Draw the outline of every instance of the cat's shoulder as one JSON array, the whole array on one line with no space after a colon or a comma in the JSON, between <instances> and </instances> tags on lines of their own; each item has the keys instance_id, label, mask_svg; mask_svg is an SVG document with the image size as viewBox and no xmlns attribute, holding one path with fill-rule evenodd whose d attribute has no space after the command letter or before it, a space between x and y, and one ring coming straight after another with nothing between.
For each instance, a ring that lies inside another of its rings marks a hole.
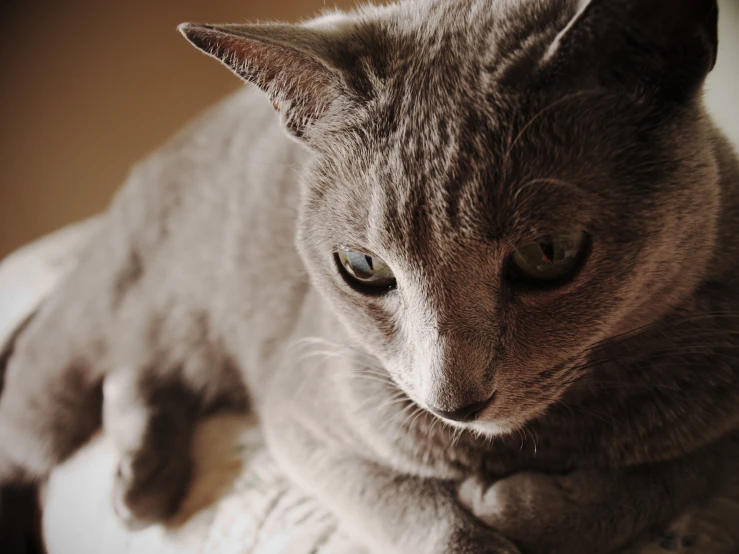
<instances>
[{"instance_id":1,"label":"cat's shoulder","mask_svg":"<svg viewBox=\"0 0 739 554\"><path fill-rule=\"evenodd\" d=\"M285 133L279 123L279 119L267 98L253 86L247 84L206 110L173 136L152 154L139 163L137 167L154 166L172 164L177 168L184 160L188 168L203 164L238 164L239 160L250 159L259 154L257 150L263 150L268 156L270 152L292 149L297 146Z\"/></svg>"},{"instance_id":2,"label":"cat's shoulder","mask_svg":"<svg viewBox=\"0 0 739 554\"><path fill-rule=\"evenodd\" d=\"M305 155L302 147L285 133L271 104L261 93L251 86L245 86L207 110L148 156L136 164L114 200L111 209L111 218L121 220L116 216L122 213L127 227L139 219L139 226L152 219L163 220L175 212L188 213L190 222L209 217L209 212L225 210L234 197L234 188L239 190L238 196L246 194L255 202L278 182L292 180L292 176L282 175L298 166Z\"/></svg>"}]
</instances>

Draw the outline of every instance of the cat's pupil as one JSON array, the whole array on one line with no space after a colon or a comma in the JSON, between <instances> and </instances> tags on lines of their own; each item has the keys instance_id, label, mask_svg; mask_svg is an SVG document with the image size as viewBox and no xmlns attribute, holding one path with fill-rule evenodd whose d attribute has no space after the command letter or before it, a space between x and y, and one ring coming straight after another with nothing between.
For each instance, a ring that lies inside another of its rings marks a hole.
<instances>
[{"instance_id":1,"label":"cat's pupil","mask_svg":"<svg viewBox=\"0 0 739 554\"><path fill-rule=\"evenodd\" d=\"M373 258L368 255L357 253L349 253L347 257L350 267L356 276L361 279L370 279L374 276L375 272L373 265Z\"/></svg>"},{"instance_id":2,"label":"cat's pupil","mask_svg":"<svg viewBox=\"0 0 739 554\"><path fill-rule=\"evenodd\" d=\"M365 285L370 285L374 288L384 288L389 290L396 285L396 281L392 271L381 259L362 252L343 250L339 250L335 255L339 263L340 268L343 267L345 279L349 278L349 282L360 282Z\"/></svg>"},{"instance_id":3,"label":"cat's pupil","mask_svg":"<svg viewBox=\"0 0 739 554\"><path fill-rule=\"evenodd\" d=\"M539 242L543 257L542 261L545 263L552 263L555 259L555 245L552 241Z\"/></svg>"},{"instance_id":4,"label":"cat's pupil","mask_svg":"<svg viewBox=\"0 0 739 554\"><path fill-rule=\"evenodd\" d=\"M530 282L539 281L553 281L563 277L569 272L576 268L583 252L585 235L580 229L569 232L561 233L554 235L544 236L537 240L521 247L514 252L512 258L511 275L514 280L522 278Z\"/></svg>"}]
</instances>

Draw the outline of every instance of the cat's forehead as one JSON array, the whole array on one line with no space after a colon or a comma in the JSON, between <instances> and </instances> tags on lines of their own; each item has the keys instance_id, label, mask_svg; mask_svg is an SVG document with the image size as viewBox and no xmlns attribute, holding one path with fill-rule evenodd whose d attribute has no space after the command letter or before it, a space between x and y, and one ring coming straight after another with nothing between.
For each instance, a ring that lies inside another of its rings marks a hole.
<instances>
[{"instance_id":1,"label":"cat's forehead","mask_svg":"<svg viewBox=\"0 0 739 554\"><path fill-rule=\"evenodd\" d=\"M396 242L404 248L420 248L431 243L430 252L457 239L489 244L502 240L520 242L553 231L557 225L588 225L590 221L627 205L634 209L663 187L670 164L663 162L676 155L674 134L666 131L650 104L627 92L577 81L560 85L537 81L536 66L577 10L576 0L460 0L453 2L402 3L409 13L386 24L383 34L389 37L378 54L383 57L373 95L360 118L350 120L354 127L348 148L331 148L331 165L339 170L324 171L314 189L331 194L332 217L345 227L341 235L359 237L359 244ZM639 189L638 198L628 191Z\"/></svg>"},{"instance_id":2,"label":"cat's forehead","mask_svg":"<svg viewBox=\"0 0 739 554\"><path fill-rule=\"evenodd\" d=\"M386 7L385 21L391 21L394 28L390 31L397 35L414 35L425 41L424 47L440 36L459 33L460 43L483 35L512 38L516 33L518 41L539 31L547 33L550 26L560 29L563 18L565 22L575 14L582 4L582 0L457 0L453 2L446 0L404 0ZM370 8L371 12L375 13L377 8ZM383 20L382 14L378 20Z\"/></svg>"},{"instance_id":3,"label":"cat's forehead","mask_svg":"<svg viewBox=\"0 0 739 554\"><path fill-rule=\"evenodd\" d=\"M371 116L384 123L366 126L377 130L375 136L360 144L347 163L340 164L342 173L329 181L332 211L331 218L344 228L340 236L358 240L354 244L383 252L388 249L402 251L405 258L425 259L444 253L481 251L502 241L517 242L551 231L561 222L576 223L590 216L589 208L581 206L583 197L576 183L580 182L577 164L568 164L569 173L562 173L562 160L568 152L562 144L542 138L542 130L536 120L527 125L530 111L521 110L513 98L510 105L504 98L452 103L448 98L425 102L397 96ZM591 164L590 171L599 170Z\"/></svg>"},{"instance_id":4,"label":"cat's forehead","mask_svg":"<svg viewBox=\"0 0 739 554\"><path fill-rule=\"evenodd\" d=\"M389 40L385 54L398 69L410 70L423 68L429 75L446 72L459 73L478 71L494 74L520 59L526 53L543 54L557 35L575 15L580 4L578 0L454 0L403 1L392 8L390 16L373 21L382 27L381 33Z\"/></svg>"},{"instance_id":5,"label":"cat's forehead","mask_svg":"<svg viewBox=\"0 0 739 554\"><path fill-rule=\"evenodd\" d=\"M537 144L536 125L531 125L532 136L517 136L542 106L563 96L560 90L544 91L535 97L504 82L509 69L525 62L530 49L543 50L568 14L564 2L501 2L462 0L455 2L427 2L410 17L402 17L403 28L389 30L395 40L388 49L387 73L362 121L355 161L348 170L355 172L355 186L366 198L356 209L386 214L385 220L413 221L415 226L446 226L446 233L467 231L479 240L504 233L501 227L518 218L513 201L525 180L548 174L550 160L563 152L553 143ZM524 17L520 11L536 12L537 17ZM525 163L520 162L521 150L527 151ZM365 202L368 196L374 198L374 204ZM424 225L423 216L431 222Z\"/></svg>"},{"instance_id":6,"label":"cat's forehead","mask_svg":"<svg viewBox=\"0 0 739 554\"><path fill-rule=\"evenodd\" d=\"M504 154L517 118L531 117L527 112L563 94L558 90L540 91L538 102L532 102L525 90L518 86L517 77L535 69L536 62L572 14L572 2L565 0L460 0L453 2L429 0L425 2L401 2L402 14L394 16L382 33L389 39L380 50L382 74L375 82L374 99L369 108L364 130L382 146L378 151L393 151L395 163L420 172L418 179L428 178L430 173L448 171L450 164L485 159L492 161Z\"/></svg>"}]
</instances>

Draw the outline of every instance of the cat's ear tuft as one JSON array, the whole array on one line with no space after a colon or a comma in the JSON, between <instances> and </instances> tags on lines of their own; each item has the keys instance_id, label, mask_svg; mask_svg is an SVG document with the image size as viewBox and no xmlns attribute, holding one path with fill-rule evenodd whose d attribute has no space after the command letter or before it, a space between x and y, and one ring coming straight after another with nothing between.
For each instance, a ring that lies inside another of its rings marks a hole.
<instances>
[{"instance_id":1,"label":"cat's ear tuft","mask_svg":"<svg viewBox=\"0 0 739 554\"><path fill-rule=\"evenodd\" d=\"M330 45L325 33L320 30L285 24L243 25L199 25L184 23L177 28L196 48L217 59L243 79L258 86L267 94L277 111L282 115L285 126L296 137L307 140L306 135L309 129L341 95L342 85L341 75L331 67L329 55Z\"/></svg>"},{"instance_id":2,"label":"cat's ear tuft","mask_svg":"<svg viewBox=\"0 0 739 554\"><path fill-rule=\"evenodd\" d=\"M542 59L541 67L551 75L595 79L598 85L614 87L628 87L644 94L655 94L664 99L685 100L694 96L715 64L718 50L718 6L716 0L578 0L576 14L554 40Z\"/></svg>"}]
</instances>

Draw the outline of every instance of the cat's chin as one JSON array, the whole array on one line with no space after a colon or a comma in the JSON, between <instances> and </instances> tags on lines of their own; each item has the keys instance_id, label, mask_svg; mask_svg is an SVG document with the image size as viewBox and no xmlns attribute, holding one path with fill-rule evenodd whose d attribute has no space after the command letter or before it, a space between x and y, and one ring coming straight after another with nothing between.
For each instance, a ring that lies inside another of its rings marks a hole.
<instances>
[{"instance_id":1,"label":"cat's chin","mask_svg":"<svg viewBox=\"0 0 739 554\"><path fill-rule=\"evenodd\" d=\"M465 423L458 423L445 420L449 425L458 428L463 428L477 435L489 438L498 437L515 433L526 427L526 424L531 421L531 418L517 418L508 420L490 420L480 419L473 422Z\"/></svg>"},{"instance_id":2,"label":"cat's chin","mask_svg":"<svg viewBox=\"0 0 739 554\"><path fill-rule=\"evenodd\" d=\"M459 429L463 429L477 435L483 436L489 438L497 437L509 434L515 431L518 428L514 425L504 421L477 421L469 423L463 423L451 421L452 420L442 419L448 426Z\"/></svg>"},{"instance_id":3,"label":"cat's chin","mask_svg":"<svg viewBox=\"0 0 739 554\"><path fill-rule=\"evenodd\" d=\"M520 412L508 418L502 419L494 419L495 414L488 414L489 420L484 416L472 422L465 424L459 424L458 427L464 427L474 433L488 438L492 438L521 432L530 423L540 417L546 412L546 408L538 407L540 408Z\"/></svg>"},{"instance_id":4,"label":"cat's chin","mask_svg":"<svg viewBox=\"0 0 739 554\"><path fill-rule=\"evenodd\" d=\"M470 424L467 424L466 427L475 433L488 437L496 437L508 434L516 430L516 426L504 421L477 421Z\"/></svg>"}]
</instances>

